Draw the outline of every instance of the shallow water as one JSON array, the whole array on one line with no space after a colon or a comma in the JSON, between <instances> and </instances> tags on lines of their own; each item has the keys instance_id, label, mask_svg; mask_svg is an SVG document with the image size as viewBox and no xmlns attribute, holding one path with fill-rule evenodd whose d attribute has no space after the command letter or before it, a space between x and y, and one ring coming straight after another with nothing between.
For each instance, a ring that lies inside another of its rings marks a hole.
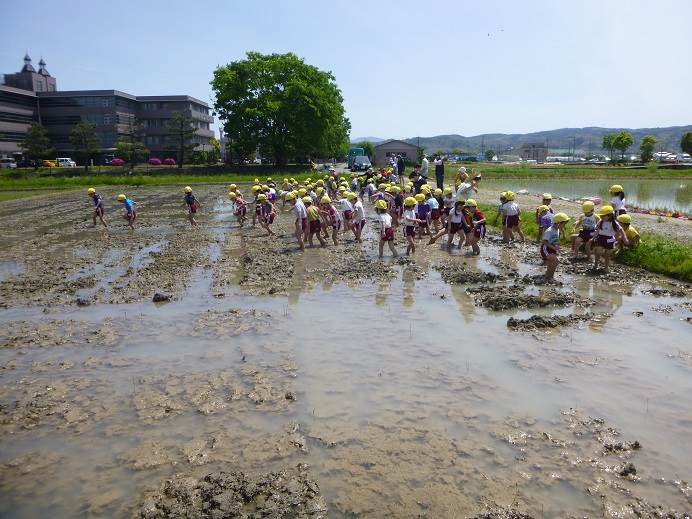
<instances>
[{"instance_id":1,"label":"shallow water","mask_svg":"<svg viewBox=\"0 0 692 519\"><path fill-rule=\"evenodd\" d=\"M579 307L495 312L476 306L464 286L446 285L431 265L447 255L436 247L418 250L415 267L393 263L394 277L359 283L307 283L309 271L321 264L320 251L309 250L296 260L296 271L291 280L278 279L289 288L287 296L258 297L245 294L233 273L228 294L212 297L214 260L243 257L244 245L228 248L236 232L224 220L225 204L216 201L214 218L207 222L214 237L178 300L162 305L145 302L73 306L15 307L0 311L3 324L24 320L34 324L58 322L81 323L63 344L53 345L50 334L40 347L0 348L1 406L6 419L15 400L52 386L67 395L65 401L85 415L71 421L63 410L47 416L34 428L19 427L0 436L0 465L28 453L31 459L3 472L0 478L0 517L129 516L142 491L177 473L205 474L214 470L268 471L306 461L324 494L333 517L376 516L416 516L455 517L472 513L487 496L505 505L515 502L536 516L600 515L602 500L583 491L596 480L539 450L517 451L506 435L515 420L523 430L563 431L560 412L574 407L621 430L623 440L638 440L643 446L635 461L641 481L632 484L640 495L663 506L684 507L688 497L659 481L690 480L692 373L689 308L676 306L684 299L621 293L605 281L561 275L580 295L595 300L592 312L612 312L610 319L547 332L509 332L506 319L541 314L583 312ZM496 273L498 259L519 269L520 274L539 272L538 267L517 260L506 249L488 243L480 258L463 258L472 269ZM159 237L136 250L123 265L142 270L155 264L148 252L160 251ZM105 267L102 281L118 285L123 266ZM305 442L300 449L286 432L294 421ZM535 474L537 464L561 473L559 478ZM111 333L86 341L105 321ZM245 396L265 391L265 401L255 404ZM104 287L100 281L84 296ZM669 313L653 310L671 304ZM105 263L121 259L108 253ZM257 313L228 314L235 309ZM80 248L77 255L93 256Z\"/></svg>"},{"instance_id":2,"label":"shallow water","mask_svg":"<svg viewBox=\"0 0 692 519\"><path fill-rule=\"evenodd\" d=\"M692 183L686 179L667 179L655 180L630 178L618 182L622 184L625 191L627 206L655 210L677 211L687 214L692 214ZM483 187L495 188L499 191L509 189L516 192L525 189L534 194L549 192L554 196L560 196L572 199L580 199L586 197L600 196L604 201L610 200L609 189L614 181L606 180L581 179L577 180L559 179L483 179Z\"/></svg>"}]
</instances>

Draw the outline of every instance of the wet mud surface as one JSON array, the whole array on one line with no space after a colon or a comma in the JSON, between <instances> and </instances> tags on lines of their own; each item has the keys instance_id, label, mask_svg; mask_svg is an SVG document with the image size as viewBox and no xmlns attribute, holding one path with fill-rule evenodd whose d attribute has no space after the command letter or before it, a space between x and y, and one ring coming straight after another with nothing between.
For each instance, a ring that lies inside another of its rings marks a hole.
<instances>
[{"instance_id":1,"label":"wet mud surface","mask_svg":"<svg viewBox=\"0 0 692 519\"><path fill-rule=\"evenodd\" d=\"M466 250L420 245L411 257L377 259L377 239L370 211L362 245L343 233L340 245L296 251L290 214L280 213L269 240L258 227L237 228L220 186L204 186L195 191L203 204L198 228L191 230L174 189L137 189L138 228L132 233L120 222L114 206L107 204L108 231L91 228L89 202L76 194L5 204L0 212L10 223L0 261L6 267L0 280L0 511L2 517L468 517L501 518L584 517L684 517L692 508L690 426L692 359L690 286L616 265L609 274L591 272L584 262L563 261L553 284L544 284L535 244L502 245L495 234L483 242L480 257L465 256Z\"/></svg>"}]
</instances>

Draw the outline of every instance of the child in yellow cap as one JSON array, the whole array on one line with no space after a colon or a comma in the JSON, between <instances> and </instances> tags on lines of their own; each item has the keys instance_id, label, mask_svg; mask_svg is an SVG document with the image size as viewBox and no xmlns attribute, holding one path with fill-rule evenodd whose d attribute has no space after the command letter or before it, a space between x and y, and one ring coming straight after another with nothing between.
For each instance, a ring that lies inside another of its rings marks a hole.
<instances>
[{"instance_id":1,"label":"child in yellow cap","mask_svg":"<svg viewBox=\"0 0 692 519\"><path fill-rule=\"evenodd\" d=\"M595 203L587 200L582 205L583 214L579 216L573 227L572 242L572 247L573 257L577 257L580 246L584 245L587 261L591 261L592 240L595 234L597 225L600 221L600 217L594 213Z\"/></svg>"},{"instance_id":2,"label":"child in yellow cap","mask_svg":"<svg viewBox=\"0 0 692 519\"><path fill-rule=\"evenodd\" d=\"M195 196L194 196L192 188L190 186L186 186L183 191L185 193L183 205L187 207L188 220L189 220L192 226L196 226L197 224L195 217L194 217L199 207L199 203Z\"/></svg>"},{"instance_id":3,"label":"child in yellow cap","mask_svg":"<svg viewBox=\"0 0 692 519\"><path fill-rule=\"evenodd\" d=\"M608 204L600 208L599 215L601 219L597 225L595 236L593 237L594 245L594 270L598 269L601 256L603 255L605 271L608 272L609 268L611 252L617 242L621 240L626 247L629 243L620 224L616 221L614 208Z\"/></svg>"},{"instance_id":4,"label":"child in yellow cap","mask_svg":"<svg viewBox=\"0 0 692 519\"><path fill-rule=\"evenodd\" d=\"M542 237L540 253L546 266L545 282L552 282L556 268L559 262L558 258L559 248L559 240L564 230L565 225L569 218L565 213L558 213L554 215L552 225L546 229Z\"/></svg>"},{"instance_id":5,"label":"child in yellow cap","mask_svg":"<svg viewBox=\"0 0 692 519\"><path fill-rule=\"evenodd\" d=\"M387 202L384 200L378 200L375 204L375 210L378 216L380 236L379 245L379 258L383 257L384 244L387 243L394 257L398 256L394 243L394 238L395 234L392 225L392 220L391 216L388 212Z\"/></svg>"},{"instance_id":6,"label":"child in yellow cap","mask_svg":"<svg viewBox=\"0 0 692 519\"><path fill-rule=\"evenodd\" d=\"M134 223L136 219L137 215L135 208L135 202L129 198L124 194L119 194L117 198L119 202L123 203L125 209L125 213L123 217L128 221L128 224L131 229L134 230Z\"/></svg>"},{"instance_id":7,"label":"child in yellow cap","mask_svg":"<svg viewBox=\"0 0 692 519\"><path fill-rule=\"evenodd\" d=\"M94 188L89 188L87 192L92 199L94 203L93 224L95 227L97 224L96 219L98 217L103 226L108 227L104 219L104 215L105 211L102 197L98 194Z\"/></svg>"},{"instance_id":8,"label":"child in yellow cap","mask_svg":"<svg viewBox=\"0 0 692 519\"><path fill-rule=\"evenodd\" d=\"M627 239L627 243L626 245L620 237L618 240L618 253L625 247L632 249L638 246L641 238L637 230L631 224L631 216L628 214L622 214L617 217L618 222L622 227L624 235Z\"/></svg>"}]
</instances>

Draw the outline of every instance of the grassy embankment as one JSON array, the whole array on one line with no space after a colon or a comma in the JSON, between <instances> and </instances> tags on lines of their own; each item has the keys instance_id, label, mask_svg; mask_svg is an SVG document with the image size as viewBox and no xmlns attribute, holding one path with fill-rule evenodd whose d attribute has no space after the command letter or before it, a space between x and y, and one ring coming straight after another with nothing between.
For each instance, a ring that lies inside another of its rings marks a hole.
<instances>
[{"instance_id":1,"label":"grassy embankment","mask_svg":"<svg viewBox=\"0 0 692 519\"><path fill-rule=\"evenodd\" d=\"M646 233L642 235L641 243L636 249L624 251L616 256L617 262L633 267L641 268L651 272L661 274L688 282L692 282L692 244L671 240L658 235ZM524 213L521 223L521 227L527 239L536 239L538 235L538 228L533 213ZM490 204L482 204L478 206L483 212L489 225L496 227L501 227L501 220L498 216L498 207ZM572 229L572 221L567 226L567 232L560 242L564 253L570 253L571 245L569 235Z\"/></svg>"}]
</instances>

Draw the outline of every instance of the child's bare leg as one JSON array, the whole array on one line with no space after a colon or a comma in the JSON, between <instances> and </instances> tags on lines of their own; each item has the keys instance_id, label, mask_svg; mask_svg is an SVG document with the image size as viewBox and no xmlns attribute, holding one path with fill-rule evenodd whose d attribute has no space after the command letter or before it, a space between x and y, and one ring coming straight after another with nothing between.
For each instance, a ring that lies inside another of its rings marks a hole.
<instances>
[{"instance_id":1,"label":"child's bare leg","mask_svg":"<svg viewBox=\"0 0 692 519\"><path fill-rule=\"evenodd\" d=\"M547 280L552 280L558 263L558 259L554 254L550 254L546 260L546 264L547 266L545 278Z\"/></svg>"},{"instance_id":2,"label":"child's bare leg","mask_svg":"<svg viewBox=\"0 0 692 519\"><path fill-rule=\"evenodd\" d=\"M383 256L383 250L385 241L382 239L380 239L379 244L379 258L382 258Z\"/></svg>"},{"instance_id":3,"label":"child's bare leg","mask_svg":"<svg viewBox=\"0 0 692 519\"><path fill-rule=\"evenodd\" d=\"M394 245L394 242L392 241L387 241L388 245L393 255L393 257L397 257L398 255L398 254Z\"/></svg>"},{"instance_id":4,"label":"child's bare leg","mask_svg":"<svg viewBox=\"0 0 692 519\"><path fill-rule=\"evenodd\" d=\"M521 230L520 226L517 225L516 228L518 234L520 238L521 242L525 242L525 237L522 230Z\"/></svg>"}]
</instances>

